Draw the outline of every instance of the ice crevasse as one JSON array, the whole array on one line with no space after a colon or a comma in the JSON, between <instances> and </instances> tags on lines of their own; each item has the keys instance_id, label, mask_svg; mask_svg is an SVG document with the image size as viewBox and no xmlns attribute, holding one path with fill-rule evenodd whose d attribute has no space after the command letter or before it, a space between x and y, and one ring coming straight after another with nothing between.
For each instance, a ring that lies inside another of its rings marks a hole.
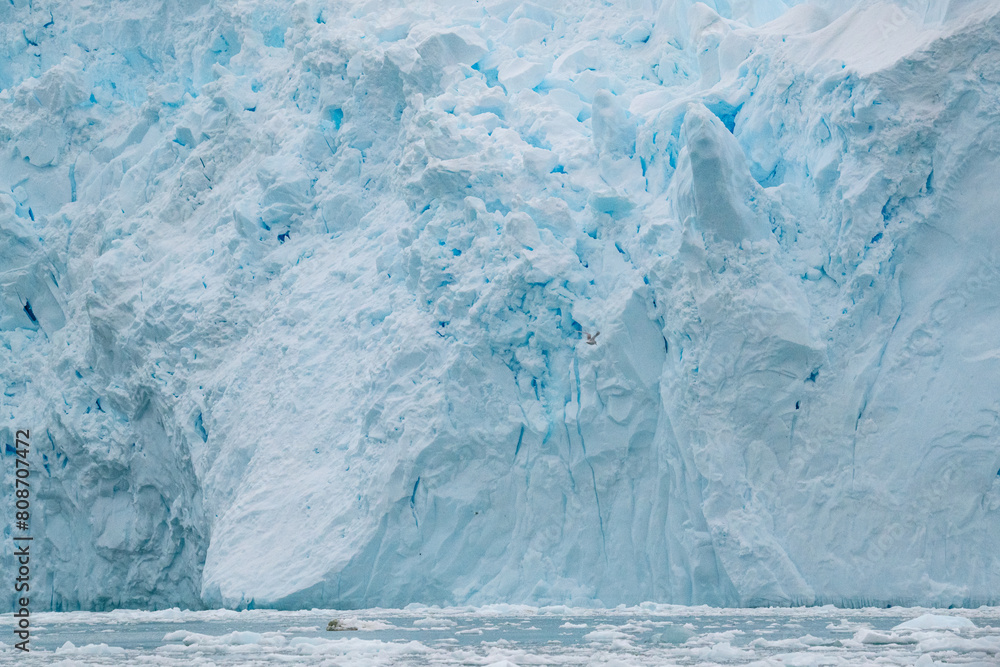
<instances>
[{"instance_id":1,"label":"ice crevasse","mask_svg":"<svg viewBox=\"0 0 1000 667\"><path fill-rule=\"evenodd\" d=\"M740 1L281 2L266 0L101 3L12 0L0 5L0 347L5 489L13 485L13 431L30 427L34 472L31 528L39 560L32 600L55 610L187 606L354 607L493 603L612 605L623 603L975 605L1000 602L1000 40L1000 7L990 0ZM3 504L7 540L14 506Z\"/></svg>"}]
</instances>

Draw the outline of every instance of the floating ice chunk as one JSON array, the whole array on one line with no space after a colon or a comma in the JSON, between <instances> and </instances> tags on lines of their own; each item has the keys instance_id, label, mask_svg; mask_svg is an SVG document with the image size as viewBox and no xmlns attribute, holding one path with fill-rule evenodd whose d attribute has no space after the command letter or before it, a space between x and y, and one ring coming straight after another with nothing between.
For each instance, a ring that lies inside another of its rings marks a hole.
<instances>
[{"instance_id":1,"label":"floating ice chunk","mask_svg":"<svg viewBox=\"0 0 1000 667\"><path fill-rule=\"evenodd\" d=\"M843 618L836 624L833 623L827 624L826 629L836 633L843 633L852 634L863 627L861 624L851 622Z\"/></svg>"},{"instance_id":2,"label":"floating ice chunk","mask_svg":"<svg viewBox=\"0 0 1000 667\"><path fill-rule=\"evenodd\" d=\"M994 636L971 638L961 637L948 630L920 640L917 649L925 653L934 652L953 651L957 653L984 653L991 656L1000 656L1000 637Z\"/></svg>"},{"instance_id":3,"label":"floating ice chunk","mask_svg":"<svg viewBox=\"0 0 1000 667\"><path fill-rule=\"evenodd\" d=\"M905 636L901 636L889 633L883 633L870 629L866 628L857 631L853 637L854 641L864 644L875 645L900 644L909 644L916 643L915 639Z\"/></svg>"},{"instance_id":4,"label":"floating ice chunk","mask_svg":"<svg viewBox=\"0 0 1000 667\"><path fill-rule=\"evenodd\" d=\"M360 631L372 631L392 629L397 627L391 623L379 620L365 620L350 618L344 621L355 627Z\"/></svg>"},{"instance_id":5,"label":"floating ice chunk","mask_svg":"<svg viewBox=\"0 0 1000 667\"><path fill-rule=\"evenodd\" d=\"M634 639L631 635L617 630L607 629L602 630L595 630L584 635L583 639L592 642L599 642L616 640L621 639Z\"/></svg>"},{"instance_id":6,"label":"floating ice chunk","mask_svg":"<svg viewBox=\"0 0 1000 667\"><path fill-rule=\"evenodd\" d=\"M69 655L82 656L105 657L125 657L126 651L123 647L110 646L106 643L94 644L87 644L83 646L77 647L71 641L66 641L63 645L55 650L55 655Z\"/></svg>"},{"instance_id":7,"label":"floating ice chunk","mask_svg":"<svg viewBox=\"0 0 1000 667\"><path fill-rule=\"evenodd\" d=\"M701 654L702 659L706 659L720 662L725 661L743 660L754 656L753 652L740 649L732 646L730 642L721 642L713 646L706 652Z\"/></svg>"},{"instance_id":8,"label":"floating ice chunk","mask_svg":"<svg viewBox=\"0 0 1000 667\"><path fill-rule=\"evenodd\" d=\"M776 640L768 640L762 637L759 637L750 642L750 646L774 649L793 650L803 650L813 646L840 646L843 644L838 640L824 639L809 635L801 637Z\"/></svg>"},{"instance_id":9,"label":"floating ice chunk","mask_svg":"<svg viewBox=\"0 0 1000 667\"><path fill-rule=\"evenodd\" d=\"M413 626L417 627L426 628L438 627L445 628L454 627L457 625L455 621L445 618L437 618L428 616L424 618L413 621Z\"/></svg>"},{"instance_id":10,"label":"floating ice chunk","mask_svg":"<svg viewBox=\"0 0 1000 667\"><path fill-rule=\"evenodd\" d=\"M934 614L924 614L922 615L893 627L893 631L906 630L959 630L975 628L976 626L972 621L967 618L961 616Z\"/></svg>"}]
</instances>

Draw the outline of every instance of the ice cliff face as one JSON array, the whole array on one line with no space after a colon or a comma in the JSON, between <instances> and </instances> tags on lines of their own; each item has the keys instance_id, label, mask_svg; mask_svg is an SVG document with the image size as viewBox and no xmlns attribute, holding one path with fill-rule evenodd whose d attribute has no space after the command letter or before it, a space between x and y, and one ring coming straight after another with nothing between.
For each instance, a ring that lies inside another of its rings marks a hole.
<instances>
[{"instance_id":1,"label":"ice cliff face","mask_svg":"<svg viewBox=\"0 0 1000 667\"><path fill-rule=\"evenodd\" d=\"M810 603L1000 604L1000 193L1000 9L991 0L655 2L269 2L12 2L0 5L0 230L0 369L5 443L16 428L31 428L36 468L32 531L41 564L32 599L56 609L219 605L297 607L513 602L615 605L646 600L734 605ZM3 458L4 489L13 488L9 446Z\"/></svg>"}]
</instances>

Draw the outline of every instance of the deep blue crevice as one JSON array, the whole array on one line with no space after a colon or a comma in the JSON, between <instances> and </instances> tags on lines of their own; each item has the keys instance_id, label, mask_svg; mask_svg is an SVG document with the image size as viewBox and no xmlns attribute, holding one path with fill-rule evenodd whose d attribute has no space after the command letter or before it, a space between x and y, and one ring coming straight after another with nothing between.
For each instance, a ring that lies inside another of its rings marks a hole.
<instances>
[{"instance_id":1,"label":"deep blue crevice","mask_svg":"<svg viewBox=\"0 0 1000 667\"><path fill-rule=\"evenodd\" d=\"M595 501L599 522L599 528L602 539L602 548L606 562L608 559L605 529L603 523L603 518L600 500L596 478L596 472L592 463L587 454L580 419L581 393L581 385L578 359L574 361L574 371L576 383L576 392L577 414L576 419L577 433L579 437L584 458L591 472L593 489L595 497Z\"/></svg>"},{"instance_id":2,"label":"deep blue crevice","mask_svg":"<svg viewBox=\"0 0 1000 667\"><path fill-rule=\"evenodd\" d=\"M207 442L208 435L203 423L203 414L199 412L195 420L194 426L196 430L201 438L203 442Z\"/></svg>"},{"instance_id":3,"label":"deep blue crevice","mask_svg":"<svg viewBox=\"0 0 1000 667\"><path fill-rule=\"evenodd\" d=\"M420 478L419 475L415 482L409 503L414 520L417 527L419 527L419 523L415 511L416 494L420 483Z\"/></svg>"},{"instance_id":4,"label":"deep blue crevice","mask_svg":"<svg viewBox=\"0 0 1000 667\"><path fill-rule=\"evenodd\" d=\"M338 107L334 107L329 110L329 114L331 122L333 123L336 130L340 130L344 117L344 113L342 109Z\"/></svg>"},{"instance_id":5,"label":"deep blue crevice","mask_svg":"<svg viewBox=\"0 0 1000 667\"><path fill-rule=\"evenodd\" d=\"M734 106L722 100L704 105L716 116L717 116L731 133L734 133L736 118L743 104Z\"/></svg>"}]
</instances>

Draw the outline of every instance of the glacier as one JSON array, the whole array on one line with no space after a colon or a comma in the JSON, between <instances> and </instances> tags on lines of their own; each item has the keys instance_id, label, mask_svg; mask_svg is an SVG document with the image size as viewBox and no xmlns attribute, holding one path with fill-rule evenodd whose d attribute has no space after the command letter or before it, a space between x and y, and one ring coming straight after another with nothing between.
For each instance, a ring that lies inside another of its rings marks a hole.
<instances>
[{"instance_id":1,"label":"glacier","mask_svg":"<svg viewBox=\"0 0 1000 667\"><path fill-rule=\"evenodd\" d=\"M13 489L13 433L32 432L34 609L402 607L408 604L624 604L970 606L1000 603L1000 127L1000 8L991 0L619 0L462 2L213 0L82 2L13 0L0 6L0 240L3 485ZM14 503L4 503L5 541L10 539Z\"/></svg>"}]
</instances>

